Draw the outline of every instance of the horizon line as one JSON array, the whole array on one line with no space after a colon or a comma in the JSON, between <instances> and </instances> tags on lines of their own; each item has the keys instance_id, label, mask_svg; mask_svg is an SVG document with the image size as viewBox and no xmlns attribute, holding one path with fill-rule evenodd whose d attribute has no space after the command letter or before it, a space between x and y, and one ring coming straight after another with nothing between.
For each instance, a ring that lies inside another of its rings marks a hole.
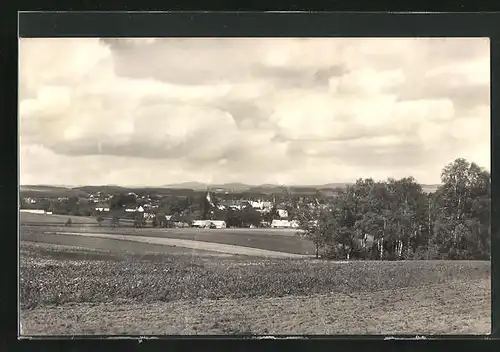
<instances>
[{"instance_id":1,"label":"horizon line","mask_svg":"<svg viewBox=\"0 0 500 352\"><path fill-rule=\"evenodd\" d=\"M53 184L46 183L34 184L19 184L19 187L34 186L65 187L63 188L92 187L111 187L134 188L169 188L173 186L179 187L189 183L202 185L205 186L227 186L233 184L238 184L242 186L253 187L271 186L282 187L319 187L338 184L355 184L357 181L345 182L334 182L319 184L283 184L273 183L251 184L237 182L217 183L206 183L194 181L184 182L160 185L136 185L114 184L77 184L73 185ZM439 186L443 183L420 183L416 180L419 185L426 186ZM383 182L388 180L389 178L382 180L374 180L374 182Z\"/></svg>"}]
</instances>

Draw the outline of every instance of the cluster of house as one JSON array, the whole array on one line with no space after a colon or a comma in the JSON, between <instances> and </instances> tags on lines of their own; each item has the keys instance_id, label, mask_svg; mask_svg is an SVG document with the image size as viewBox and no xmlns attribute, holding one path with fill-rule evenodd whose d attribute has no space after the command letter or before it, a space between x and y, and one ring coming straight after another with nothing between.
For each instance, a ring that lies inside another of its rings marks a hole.
<instances>
[{"instance_id":1,"label":"cluster of house","mask_svg":"<svg viewBox=\"0 0 500 352\"><path fill-rule=\"evenodd\" d=\"M218 229L227 227L226 222L222 220L194 220L191 226L198 228L214 228ZM293 229L299 228L299 222L296 220L286 220L276 219L271 222L270 226L271 228L280 229L295 228ZM250 226L251 228L254 226Z\"/></svg>"},{"instance_id":2,"label":"cluster of house","mask_svg":"<svg viewBox=\"0 0 500 352\"><path fill-rule=\"evenodd\" d=\"M93 203L97 203L109 201L111 197L111 195L105 195L101 192L95 192L97 193L90 194L88 197L89 202Z\"/></svg>"},{"instance_id":3,"label":"cluster of house","mask_svg":"<svg viewBox=\"0 0 500 352\"><path fill-rule=\"evenodd\" d=\"M126 207L124 208L124 212L129 213L142 213L145 215L143 216L148 216L149 213L145 210L149 207L145 206L138 206L136 207ZM110 210L109 205L100 204L94 208L96 212L109 212Z\"/></svg>"},{"instance_id":4,"label":"cluster of house","mask_svg":"<svg viewBox=\"0 0 500 352\"><path fill-rule=\"evenodd\" d=\"M274 202L259 200L226 200L213 205L209 194L207 194L207 200L216 208L220 210L232 209L237 210L241 210L246 207L251 206L255 210L263 214L269 213L274 206ZM127 213L140 213L145 220L152 220L156 216L155 208L158 208L158 205L152 204L151 200L146 196L140 197L136 194L132 192L128 194L134 196L138 199L142 198L144 204L140 206L126 208L123 210ZM262 226L274 228L299 228L299 223L295 220L290 220L288 212L284 207L278 207L277 211L278 219L273 219L270 223L262 222ZM181 227L188 226L204 228L224 228L227 226L224 220L195 220L190 224L175 224L176 227ZM110 212L109 206L102 202L103 196L99 191L95 194L91 194L90 199L96 199L95 211L100 212ZM165 219L169 221L170 219Z\"/></svg>"},{"instance_id":5,"label":"cluster of house","mask_svg":"<svg viewBox=\"0 0 500 352\"><path fill-rule=\"evenodd\" d=\"M37 202L38 201L34 198L28 197L24 197L26 198L23 198L24 203L29 204L36 204Z\"/></svg>"},{"instance_id":6,"label":"cluster of house","mask_svg":"<svg viewBox=\"0 0 500 352\"><path fill-rule=\"evenodd\" d=\"M215 206L220 210L232 209L237 210L241 210L249 205L254 209L262 213L269 212L273 206L273 203L268 201L257 201L235 200L228 200L220 203Z\"/></svg>"},{"instance_id":7,"label":"cluster of house","mask_svg":"<svg viewBox=\"0 0 500 352\"><path fill-rule=\"evenodd\" d=\"M281 229L288 228L299 228L299 222L296 220L289 220L277 219L273 219L271 223L271 228L283 228Z\"/></svg>"},{"instance_id":8,"label":"cluster of house","mask_svg":"<svg viewBox=\"0 0 500 352\"><path fill-rule=\"evenodd\" d=\"M220 210L224 210L228 209L241 210L249 205L255 210L261 213L269 213L274 206L273 202L269 201L265 201L259 200L255 201L239 200L231 200L227 201L223 201L215 206ZM280 217L284 218L288 217L288 212L284 209L277 209Z\"/></svg>"}]
</instances>

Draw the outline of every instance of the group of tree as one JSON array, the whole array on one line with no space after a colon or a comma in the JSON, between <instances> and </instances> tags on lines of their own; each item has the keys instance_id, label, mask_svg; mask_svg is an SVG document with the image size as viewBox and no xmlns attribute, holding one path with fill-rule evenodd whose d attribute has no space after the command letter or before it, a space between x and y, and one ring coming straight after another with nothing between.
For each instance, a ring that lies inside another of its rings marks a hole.
<instances>
[{"instance_id":1,"label":"group of tree","mask_svg":"<svg viewBox=\"0 0 500 352\"><path fill-rule=\"evenodd\" d=\"M470 163L464 159L457 159L444 168L441 175L442 183L434 193L428 194L423 191L421 185L412 177L376 182L372 179L360 179L354 184L341 191L335 201L321 207L299 207L300 235L313 241L316 248L316 255L332 258L348 258L392 260L403 259L474 259L481 260L490 258L490 239L491 235L490 222L491 178L489 173L474 163Z\"/></svg>"},{"instance_id":2,"label":"group of tree","mask_svg":"<svg viewBox=\"0 0 500 352\"><path fill-rule=\"evenodd\" d=\"M36 203L33 204L27 203L22 198L20 205L22 209L37 209L42 210L56 214L78 216L92 216L94 212L94 208L92 203L85 199L81 199L75 196L70 197L61 199L41 198L36 200Z\"/></svg>"}]
</instances>

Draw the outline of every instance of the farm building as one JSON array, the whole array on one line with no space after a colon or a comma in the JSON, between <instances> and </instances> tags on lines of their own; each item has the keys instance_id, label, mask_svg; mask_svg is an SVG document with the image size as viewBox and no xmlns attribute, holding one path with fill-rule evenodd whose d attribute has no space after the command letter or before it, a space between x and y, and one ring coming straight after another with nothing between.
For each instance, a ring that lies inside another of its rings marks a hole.
<instances>
[{"instance_id":1,"label":"farm building","mask_svg":"<svg viewBox=\"0 0 500 352\"><path fill-rule=\"evenodd\" d=\"M218 228L226 228L226 223L225 221L217 220L194 220L192 223L192 227L203 228L213 227Z\"/></svg>"},{"instance_id":2,"label":"farm building","mask_svg":"<svg viewBox=\"0 0 500 352\"><path fill-rule=\"evenodd\" d=\"M290 221L288 220L280 220L276 219L272 221L271 226L273 228L298 228L299 226L299 222L295 220Z\"/></svg>"},{"instance_id":3,"label":"farm building","mask_svg":"<svg viewBox=\"0 0 500 352\"><path fill-rule=\"evenodd\" d=\"M99 207L98 205L95 209L95 211L104 212L109 212L110 210L110 208L106 206L100 205Z\"/></svg>"},{"instance_id":4,"label":"farm building","mask_svg":"<svg viewBox=\"0 0 500 352\"><path fill-rule=\"evenodd\" d=\"M28 213L39 214L46 214L46 211L45 210L35 209L20 209L20 212Z\"/></svg>"},{"instance_id":5,"label":"farm building","mask_svg":"<svg viewBox=\"0 0 500 352\"><path fill-rule=\"evenodd\" d=\"M144 208L141 206L137 207L139 208L127 208L126 207L125 212L142 212L140 213L144 212Z\"/></svg>"},{"instance_id":6,"label":"farm building","mask_svg":"<svg viewBox=\"0 0 500 352\"><path fill-rule=\"evenodd\" d=\"M203 228L208 227L210 223L208 220L193 220L192 225L192 227Z\"/></svg>"},{"instance_id":7,"label":"farm building","mask_svg":"<svg viewBox=\"0 0 500 352\"><path fill-rule=\"evenodd\" d=\"M226 227L226 223L225 221L217 220L211 220L210 223L211 224L215 226L215 228L226 228L227 226Z\"/></svg>"},{"instance_id":8,"label":"farm building","mask_svg":"<svg viewBox=\"0 0 500 352\"><path fill-rule=\"evenodd\" d=\"M264 210L272 208L272 202L267 201L262 201L258 200L260 201L251 201L249 202L252 207L257 210Z\"/></svg>"}]
</instances>

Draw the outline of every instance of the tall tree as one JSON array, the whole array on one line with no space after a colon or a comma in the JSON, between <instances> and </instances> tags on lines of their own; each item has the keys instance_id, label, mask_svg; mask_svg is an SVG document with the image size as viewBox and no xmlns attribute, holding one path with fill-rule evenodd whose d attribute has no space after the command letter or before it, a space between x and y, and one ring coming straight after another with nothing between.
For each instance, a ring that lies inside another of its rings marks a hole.
<instances>
[{"instance_id":1,"label":"tall tree","mask_svg":"<svg viewBox=\"0 0 500 352\"><path fill-rule=\"evenodd\" d=\"M327 211L316 208L303 208L298 211L299 230L298 233L300 237L308 239L312 241L315 247L315 257L319 259L319 250L325 248L326 244L332 243L332 238L333 232L337 226L335 217L328 213Z\"/></svg>"},{"instance_id":2,"label":"tall tree","mask_svg":"<svg viewBox=\"0 0 500 352\"><path fill-rule=\"evenodd\" d=\"M464 159L460 158L445 166L441 175L442 185L436 193L438 206L435 211L435 217L433 242L439 246L441 253L451 259L471 259L479 257L484 258L489 256L490 250L489 246L491 233L490 224L491 179L489 173L474 163L470 163Z\"/></svg>"},{"instance_id":3,"label":"tall tree","mask_svg":"<svg viewBox=\"0 0 500 352\"><path fill-rule=\"evenodd\" d=\"M118 194L111 197L110 202L110 209L114 210L118 210L128 206L135 207L137 204L136 196L132 195Z\"/></svg>"}]
</instances>

